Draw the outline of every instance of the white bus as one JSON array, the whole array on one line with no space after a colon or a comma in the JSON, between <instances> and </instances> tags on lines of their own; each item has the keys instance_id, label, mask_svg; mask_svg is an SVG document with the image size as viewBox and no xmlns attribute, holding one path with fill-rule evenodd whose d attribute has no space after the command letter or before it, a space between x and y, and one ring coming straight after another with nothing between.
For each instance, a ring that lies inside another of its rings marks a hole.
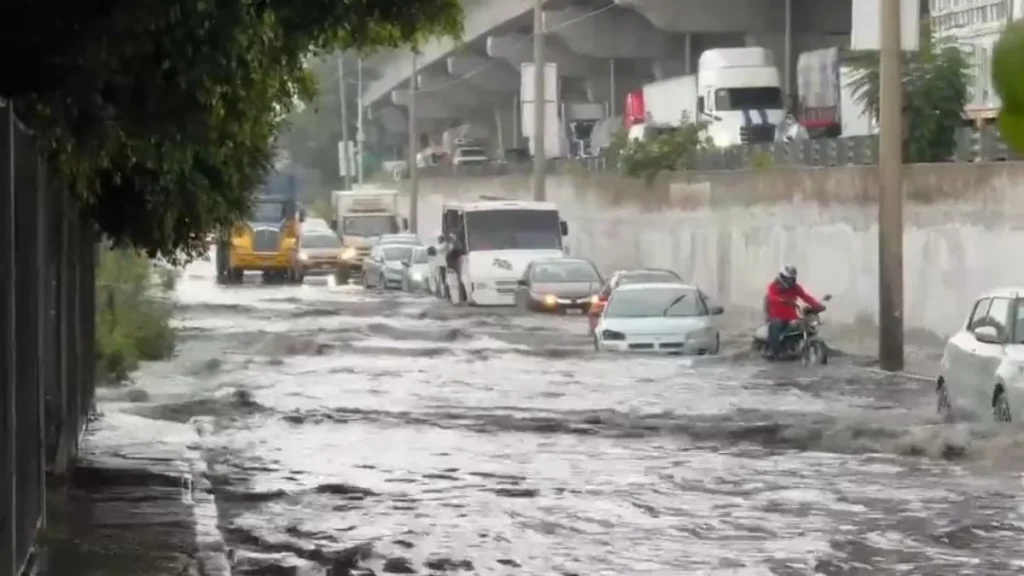
<instances>
[{"instance_id":1,"label":"white bus","mask_svg":"<svg viewBox=\"0 0 1024 576\"><path fill-rule=\"evenodd\" d=\"M471 202L452 202L443 204L438 268L444 267L444 284L441 295L454 303L466 302L471 305L490 306L514 306L517 284L529 263L537 259L564 256L565 250L563 239L568 233L568 226L560 217L555 203L545 202L489 199ZM456 269L449 268L448 263L454 264Z\"/></svg>"}]
</instances>

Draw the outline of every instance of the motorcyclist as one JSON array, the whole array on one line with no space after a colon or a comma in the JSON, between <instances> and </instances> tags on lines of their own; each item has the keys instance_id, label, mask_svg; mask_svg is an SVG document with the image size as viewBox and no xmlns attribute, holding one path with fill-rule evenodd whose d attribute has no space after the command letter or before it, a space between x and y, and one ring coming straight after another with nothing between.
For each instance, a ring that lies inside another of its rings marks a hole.
<instances>
[{"instance_id":1,"label":"motorcyclist","mask_svg":"<svg viewBox=\"0 0 1024 576\"><path fill-rule=\"evenodd\" d=\"M824 309L822 304L806 292L797 282L797 271L796 267L788 265L782 268L778 275L768 286L764 304L765 314L768 325L768 339L765 357L772 359L778 358L782 337L787 329L800 318L798 311L799 301L803 301L808 306L816 310Z\"/></svg>"}]
</instances>

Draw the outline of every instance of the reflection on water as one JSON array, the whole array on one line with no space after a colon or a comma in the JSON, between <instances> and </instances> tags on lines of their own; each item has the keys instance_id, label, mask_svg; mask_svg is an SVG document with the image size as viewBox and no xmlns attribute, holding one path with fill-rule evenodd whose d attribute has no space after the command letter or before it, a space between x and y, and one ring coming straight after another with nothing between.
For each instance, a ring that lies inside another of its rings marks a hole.
<instances>
[{"instance_id":1,"label":"reflection on water","mask_svg":"<svg viewBox=\"0 0 1024 576\"><path fill-rule=\"evenodd\" d=\"M519 317L508 312L453 308L426 298L369 292L347 285L217 287L205 271L192 271L181 284L179 321L191 334L173 365L153 366L144 382L152 401L131 405L135 412L153 417L201 423L223 531L237 551L237 573L273 566L301 566L309 573L359 574L363 572L513 574L1018 574L1022 571L1020 491L1024 445L1016 429L977 423L945 424L936 419L929 383L867 372L848 361L821 368L762 364L742 350L742 337L720 359L606 357L592 352L583 318Z\"/></svg>"}]
</instances>

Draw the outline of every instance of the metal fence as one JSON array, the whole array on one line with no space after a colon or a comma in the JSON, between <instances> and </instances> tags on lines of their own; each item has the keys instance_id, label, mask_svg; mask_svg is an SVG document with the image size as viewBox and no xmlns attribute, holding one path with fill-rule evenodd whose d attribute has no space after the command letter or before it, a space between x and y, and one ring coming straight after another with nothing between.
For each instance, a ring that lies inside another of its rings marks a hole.
<instances>
[{"instance_id":1,"label":"metal fence","mask_svg":"<svg viewBox=\"0 0 1024 576\"><path fill-rule=\"evenodd\" d=\"M76 453L79 437L92 406L95 380L95 276L96 245L94 229L67 194L48 174L32 134L18 121L10 104L0 100L0 291L0 499L0 574L19 575L31 568L37 533L45 524L47 471L63 472Z\"/></svg>"},{"instance_id":2,"label":"metal fence","mask_svg":"<svg viewBox=\"0 0 1024 576\"><path fill-rule=\"evenodd\" d=\"M733 170L774 167L819 167L878 164L878 136L861 136L846 138L797 140L792 142L743 145L701 151L696 158L695 169L700 171ZM995 129L978 130L963 128L956 132L956 146L950 162L983 162L1020 160L1024 158L1010 150ZM512 174L529 174L532 170L532 163L487 163L454 167L447 165L423 167L418 169L420 177L497 176ZM552 160L549 164L549 173L564 173L578 170L598 172L616 170L615 160L602 156L591 158L564 160Z\"/></svg>"}]
</instances>

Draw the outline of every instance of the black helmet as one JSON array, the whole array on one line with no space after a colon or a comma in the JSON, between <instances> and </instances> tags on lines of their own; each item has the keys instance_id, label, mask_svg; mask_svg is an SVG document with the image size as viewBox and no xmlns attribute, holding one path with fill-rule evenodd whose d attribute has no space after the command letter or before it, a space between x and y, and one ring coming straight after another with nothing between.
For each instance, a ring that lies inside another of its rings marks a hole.
<instances>
[{"instance_id":1,"label":"black helmet","mask_svg":"<svg viewBox=\"0 0 1024 576\"><path fill-rule=\"evenodd\" d=\"M783 286L788 287L795 285L797 281L797 270L795 266L787 265L780 270L778 277L778 280Z\"/></svg>"}]
</instances>

